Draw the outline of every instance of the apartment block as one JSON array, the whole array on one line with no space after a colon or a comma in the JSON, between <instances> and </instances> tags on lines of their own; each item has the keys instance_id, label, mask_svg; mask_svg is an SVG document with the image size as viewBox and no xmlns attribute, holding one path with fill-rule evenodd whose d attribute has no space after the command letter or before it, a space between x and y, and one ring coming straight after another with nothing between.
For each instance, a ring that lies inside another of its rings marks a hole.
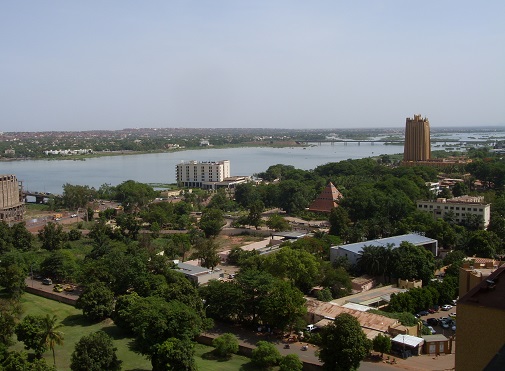
<instances>
[{"instance_id":1,"label":"apartment block","mask_svg":"<svg viewBox=\"0 0 505 371\"><path fill-rule=\"evenodd\" d=\"M490 213L491 205L484 202L484 197L480 196L469 196L466 195L457 197L449 199L443 198L439 198L433 201L432 200L424 201L417 201L417 209L432 214L434 218L443 218L448 214L452 215L456 223L462 223L471 216L476 216L482 219L480 225L484 230L488 227L490 220Z\"/></svg>"}]
</instances>

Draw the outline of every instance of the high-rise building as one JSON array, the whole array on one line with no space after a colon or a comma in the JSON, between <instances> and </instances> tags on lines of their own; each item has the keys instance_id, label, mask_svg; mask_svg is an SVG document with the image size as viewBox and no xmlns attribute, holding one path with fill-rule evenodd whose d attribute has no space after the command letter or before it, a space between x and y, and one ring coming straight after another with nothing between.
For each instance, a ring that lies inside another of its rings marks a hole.
<instances>
[{"instance_id":1,"label":"high-rise building","mask_svg":"<svg viewBox=\"0 0 505 371\"><path fill-rule=\"evenodd\" d=\"M406 121L405 135L404 152L404 161L408 162L411 161L425 161L430 160L431 155L430 132L429 122L427 118L421 118L421 115L414 115L414 118L407 118Z\"/></svg>"},{"instance_id":2,"label":"high-rise building","mask_svg":"<svg viewBox=\"0 0 505 371\"><path fill-rule=\"evenodd\" d=\"M15 175L0 175L0 219L7 222L14 221L22 221L24 213L24 202L22 196L21 187Z\"/></svg>"}]
</instances>

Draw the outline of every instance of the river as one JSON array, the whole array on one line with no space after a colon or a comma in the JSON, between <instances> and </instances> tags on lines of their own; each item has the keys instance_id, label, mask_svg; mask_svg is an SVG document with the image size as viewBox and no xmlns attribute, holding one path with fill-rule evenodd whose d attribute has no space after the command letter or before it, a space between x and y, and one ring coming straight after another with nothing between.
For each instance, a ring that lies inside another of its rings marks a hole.
<instances>
[{"instance_id":1,"label":"river","mask_svg":"<svg viewBox=\"0 0 505 371\"><path fill-rule=\"evenodd\" d=\"M195 160L200 161L209 161L230 160L231 176L250 175L267 170L269 166L277 164L292 165L298 169L309 170L329 162L336 162L344 160L371 157L383 154L394 154L403 153L403 145L385 145L381 143L350 143L346 145L342 143L323 143L304 147L288 147L282 148L260 147L251 147L216 149L211 148L163 153L107 156L80 160L32 160L5 162L0 162L0 174L13 174L22 182L24 189L33 192L49 192L61 195L63 185L67 183L74 185L86 185L97 188L106 183L115 186L127 180L133 180L144 183L176 183L175 165L183 161Z\"/></svg>"}]
</instances>

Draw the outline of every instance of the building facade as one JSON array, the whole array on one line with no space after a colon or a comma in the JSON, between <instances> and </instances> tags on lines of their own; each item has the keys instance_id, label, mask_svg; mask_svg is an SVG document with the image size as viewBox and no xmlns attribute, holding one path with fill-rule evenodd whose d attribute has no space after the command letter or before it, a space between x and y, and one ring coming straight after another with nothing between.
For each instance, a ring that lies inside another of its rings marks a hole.
<instances>
[{"instance_id":1,"label":"building facade","mask_svg":"<svg viewBox=\"0 0 505 371\"><path fill-rule=\"evenodd\" d=\"M421 118L421 115L414 115L414 118L407 118L406 121L405 135L404 150L404 162L413 162L430 160L431 154L430 131L430 126L427 118Z\"/></svg>"},{"instance_id":2,"label":"building facade","mask_svg":"<svg viewBox=\"0 0 505 371\"><path fill-rule=\"evenodd\" d=\"M505 340L505 267L500 267L483 281L458 300L457 309L457 346L455 364L457 370L473 371L478 370L503 370L504 361L503 352Z\"/></svg>"},{"instance_id":3,"label":"building facade","mask_svg":"<svg viewBox=\"0 0 505 371\"><path fill-rule=\"evenodd\" d=\"M490 220L490 212L491 208L489 204L484 203L484 196L469 196L465 195L449 199L443 198L439 198L434 201L417 201L417 210L428 212L432 214L435 219L442 218L448 215L452 215L456 223L462 223L472 218L476 218L480 219L480 227L484 229L488 227Z\"/></svg>"},{"instance_id":4,"label":"building facade","mask_svg":"<svg viewBox=\"0 0 505 371\"><path fill-rule=\"evenodd\" d=\"M8 222L15 221L22 221L25 210L21 187L20 183L14 175L0 175L0 220Z\"/></svg>"},{"instance_id":5,"label":"building facade","mask_svg":"<svg viewBox=\"0 0 505 371\"><path fill-rule=\"evenodd\" d=\"M190 187L203 188L213 188L213 183L223 182L225 179L230 177L230 160L224 160L222 161L213 161L205 162L193 161L183 162L176 165L176 177L178 186L192 188Z\"/></svg>"}]
</instances>

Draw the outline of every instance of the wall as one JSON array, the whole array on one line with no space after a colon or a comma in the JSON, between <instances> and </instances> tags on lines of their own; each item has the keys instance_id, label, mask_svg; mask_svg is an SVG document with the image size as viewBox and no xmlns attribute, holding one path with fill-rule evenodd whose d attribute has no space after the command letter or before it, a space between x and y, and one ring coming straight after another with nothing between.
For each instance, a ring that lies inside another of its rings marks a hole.
<instances>
[{"instance_id":1,"label":"wall","mask_svg":"<svg viewBox=\"0 0 505 371\"><path fill-rule=\"evenodd\" d=\"M457 340L456 363L456 370L466 370L464 371L482 370L499 351L505 341L505 311L497 309L459 302L457 308Z\"/></svg>"}]
</instances>

